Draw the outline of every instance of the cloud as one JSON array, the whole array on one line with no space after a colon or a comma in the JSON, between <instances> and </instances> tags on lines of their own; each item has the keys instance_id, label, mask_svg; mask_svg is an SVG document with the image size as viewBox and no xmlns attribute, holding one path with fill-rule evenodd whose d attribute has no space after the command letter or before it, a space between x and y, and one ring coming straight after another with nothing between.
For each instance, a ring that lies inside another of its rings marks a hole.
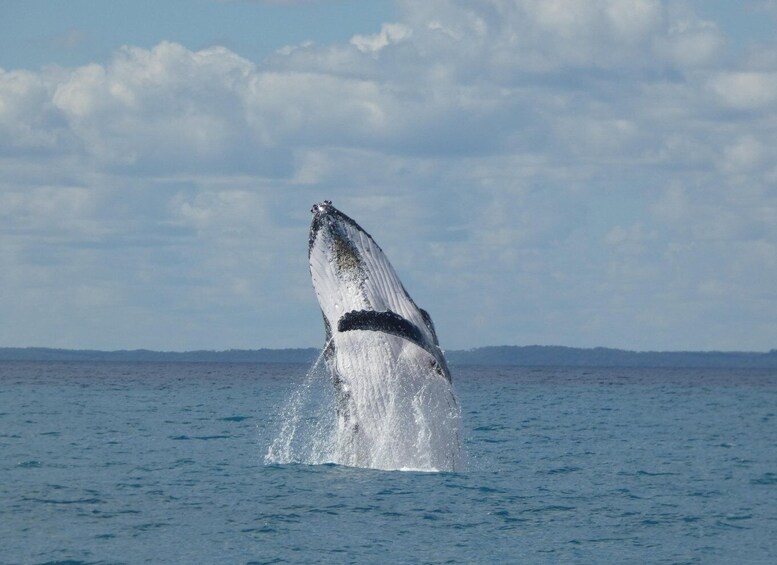
<instances>
[{"instance_id":1,"label":"cloud","mask_svg":"<svg viewBox=\"0 0 777 565\"><path fill-rule=\"evenodd\" d=\"M747 72L735 71L733 72L722 72L711 77L710 84L711 88L722 104L737 110L756 110L768 107L773 107L777 99L777 72Z\"/></svg>"},{"instance_id":2,"label":"cloud","mask_svg":"<svg viewBox=\"0 0 777 565\"><path fill-rule=\"evenodd\" d=\"M78 150L87 153L99 166L167 171L178 169L190 170L205 166L249 167L249 156L239 149L252 142L254 133L243 125L243 102L240 91L254 71L254 65L223 48L212 48L194 53L174 43L162 43L152 49L126 48L120 50L109 66L92 65L74 70L56 85L51 101L80 143Z\"/></svg>"},{"instance_id":3,"label":"cloud","mask_svg":"<svg viewBox=\"0 0 777 565\"><path fill-rule=\"evenodd\" d=\"M400 42L407 39L411 36L412 32L409 27L399 24L384 24L378 34L370 35L356 35L351 39L350 43L360 51L365 52L376 52L394 43Z\"/></svg>"},{"instance_id":4,"label":"cloud","mask_svg":"<svg viewBox=\"0 0 777 565\"><path fill-rule=\"evenodd\" d=\"M447 348L500 343L552 343L669 349L688 348L769 349L777 337L774 293L768 281L777 280L777 132L774 128L777 57L724 57L727 41L718 25L695 14L687 4L642 0L479 2L399 2L399 19L337 45L287 45L265 61L250 61L221 46L198 51L167 41L148 49L124 46L109 63L38 71L0 70L0 281L7 290L0 302L0 315L15 322L0 333L2 344L106 347L206 348L312 345L322 332L307 275L305 244L310 204L328 197L363 224L389 254L414 298L432 312Z\"/></svg>"},{"instance_id":5,"label":"cloud","mask_svg":"<svg viewBox=\"0 0 777 565\"><path fill-rule=\"evenodd\" d=\"M567 0L510 2L506 0L478 3L467 3L448 0L436 0L419 7L409 1L403 4L406 15L418 37L417 41L435 57L441 50L458 56L445 62L457 65L462 73L487 73L491 80L502 82L521 80L523 73L548 72L577 69L612 69L628 70L706 64L722 46L722 36L713 22L702 20L690 12L650 0L634 0L627 2L600 0L583 3Z\"/></svg>"},{"instance_id":6,"label":"cloud","mask_svg":"<svg viewBox=\"0 0 777 565\"><path fill-rule=\"evenodd\" d=\"M86 39L86 34L82 31L71 27L67 32L52 38L52 44L56 47L61 49L70 50L76 49L83 44Z\"/></svg>"}]
</instances>

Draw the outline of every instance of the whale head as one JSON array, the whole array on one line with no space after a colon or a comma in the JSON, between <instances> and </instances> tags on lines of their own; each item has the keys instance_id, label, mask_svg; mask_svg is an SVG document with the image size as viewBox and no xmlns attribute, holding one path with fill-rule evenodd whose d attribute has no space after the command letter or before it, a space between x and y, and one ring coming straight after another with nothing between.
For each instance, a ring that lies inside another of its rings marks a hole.
<instances>
[{"instance_id":1,"label":"whale head","mask_svg":"<svg viewBox=\"0 0 777 565\"><path fill-rule=\"evenodd\" d=\"M361 259L357 246L362 237L371 238L356 222L335 208L328 199L313 206L311 210L313 217L311 224L309 239L309 257L315 251L322 251L326 256L328 261L334 261L341 275L354 275L361 267Z\"/></svg>"},{"instance_id":2,"label":"whale head","mask_svg":"<svg viewBox=\"0 0 777 565\"><path fill-rule=\"evenodd\" d=\"M311 223L309 238L309 258L312 281L323 312L330 323L335 323L340 316L349 310L371 308L369 297L365 293L365 282L370 275L371 267L369 259L384 261L383 253L368 234L353 220L333 206L331 201L326 200L314 205L311 210L313 217Z\"/></svg>"},{"instance_id":3,"label":"whale head","mask_svg":"<svg viewBox=\"0 0 777 565\"><path fill-rule=\"evenodd\" d=\"M435 359L435 365L446 378L450 378L431 319L427 312L416 305L403 286L387 257L371 236L352 219L333 206L330 200L314 204L311 210L313 215L309 237L309 263L312 281L324 318L328 341L346 333L361 331L371 331L397 337L413 343L425 350Z\"/></svg>"}]
</instances>

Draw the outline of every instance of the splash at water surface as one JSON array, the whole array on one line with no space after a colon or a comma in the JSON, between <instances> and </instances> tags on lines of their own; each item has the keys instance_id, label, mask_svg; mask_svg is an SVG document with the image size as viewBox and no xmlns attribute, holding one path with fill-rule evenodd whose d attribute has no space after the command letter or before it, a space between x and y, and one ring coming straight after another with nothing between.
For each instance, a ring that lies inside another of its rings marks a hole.
<instances>
[{"instance_id":1,"label":"splash at water surface","mask_svg":"<svg viewBox=\"0 0 777 565\"><path fill-rule=\"evenodd\" d=\"M280 411L280 430L268 448L265 458L267 464L333 464L389 470L442 471L462 470L464 463L460 435L460 408L451 393L449 383L430 374L431 368L421 371L412 363L403 362L403 356L394 366L368 365L382 357L370 354L382 350L379 335L359 355L366 363L363 384L351 399L351 417L346 425L336 415L336 401L330 374L323 360L325 348ZM356 431L350 426L356 421Z\"/></svg>"}]
</instances>

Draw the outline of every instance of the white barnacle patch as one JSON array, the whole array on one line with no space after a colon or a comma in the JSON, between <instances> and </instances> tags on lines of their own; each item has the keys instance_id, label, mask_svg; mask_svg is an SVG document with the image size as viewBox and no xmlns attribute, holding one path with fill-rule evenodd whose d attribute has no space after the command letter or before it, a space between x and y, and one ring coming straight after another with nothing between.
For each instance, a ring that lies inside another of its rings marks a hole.
<instances>
[{"instance_id":1,"label":"white barnacle patch","mask_svg":"<svg viewBox=\"0 0 777 565\"><path fill-rule=\"evenodd\" d=\"M361 261L358 252L351 243L338 234L335 234L333 238L332 247L338 271L343 278L353 282L359 282L364 279L361 267Z\"/></svg>"}]
</instances>

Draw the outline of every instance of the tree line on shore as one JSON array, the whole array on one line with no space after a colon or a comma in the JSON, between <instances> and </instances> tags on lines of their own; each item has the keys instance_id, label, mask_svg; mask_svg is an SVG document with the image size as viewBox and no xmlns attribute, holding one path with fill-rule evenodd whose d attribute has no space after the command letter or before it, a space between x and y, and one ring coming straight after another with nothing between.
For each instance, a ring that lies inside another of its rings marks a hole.
<instances>
[{"instance_id":1,"label":"tree line on shore","mask_svg":"<svg viewBox=\"0 0 777 565\"><path fill-rule=\"evenodd\" d=\"M462 350L446 351L446 357L451 365L512 366L605 367L686 367L777 368L777 349L765 352L681 351L632 351L602 347L588 348L531 345L527 346L493 346ZM30 347L26 348L0 348L0 361L102 361L127 362L279 363L313 363L322 352L318 348L260 349L248 350L236 349L221 351L202 350L182 352L172 352L145 350L122 350L116 351L78 350Z\"/></svg>"}]
</instances>

